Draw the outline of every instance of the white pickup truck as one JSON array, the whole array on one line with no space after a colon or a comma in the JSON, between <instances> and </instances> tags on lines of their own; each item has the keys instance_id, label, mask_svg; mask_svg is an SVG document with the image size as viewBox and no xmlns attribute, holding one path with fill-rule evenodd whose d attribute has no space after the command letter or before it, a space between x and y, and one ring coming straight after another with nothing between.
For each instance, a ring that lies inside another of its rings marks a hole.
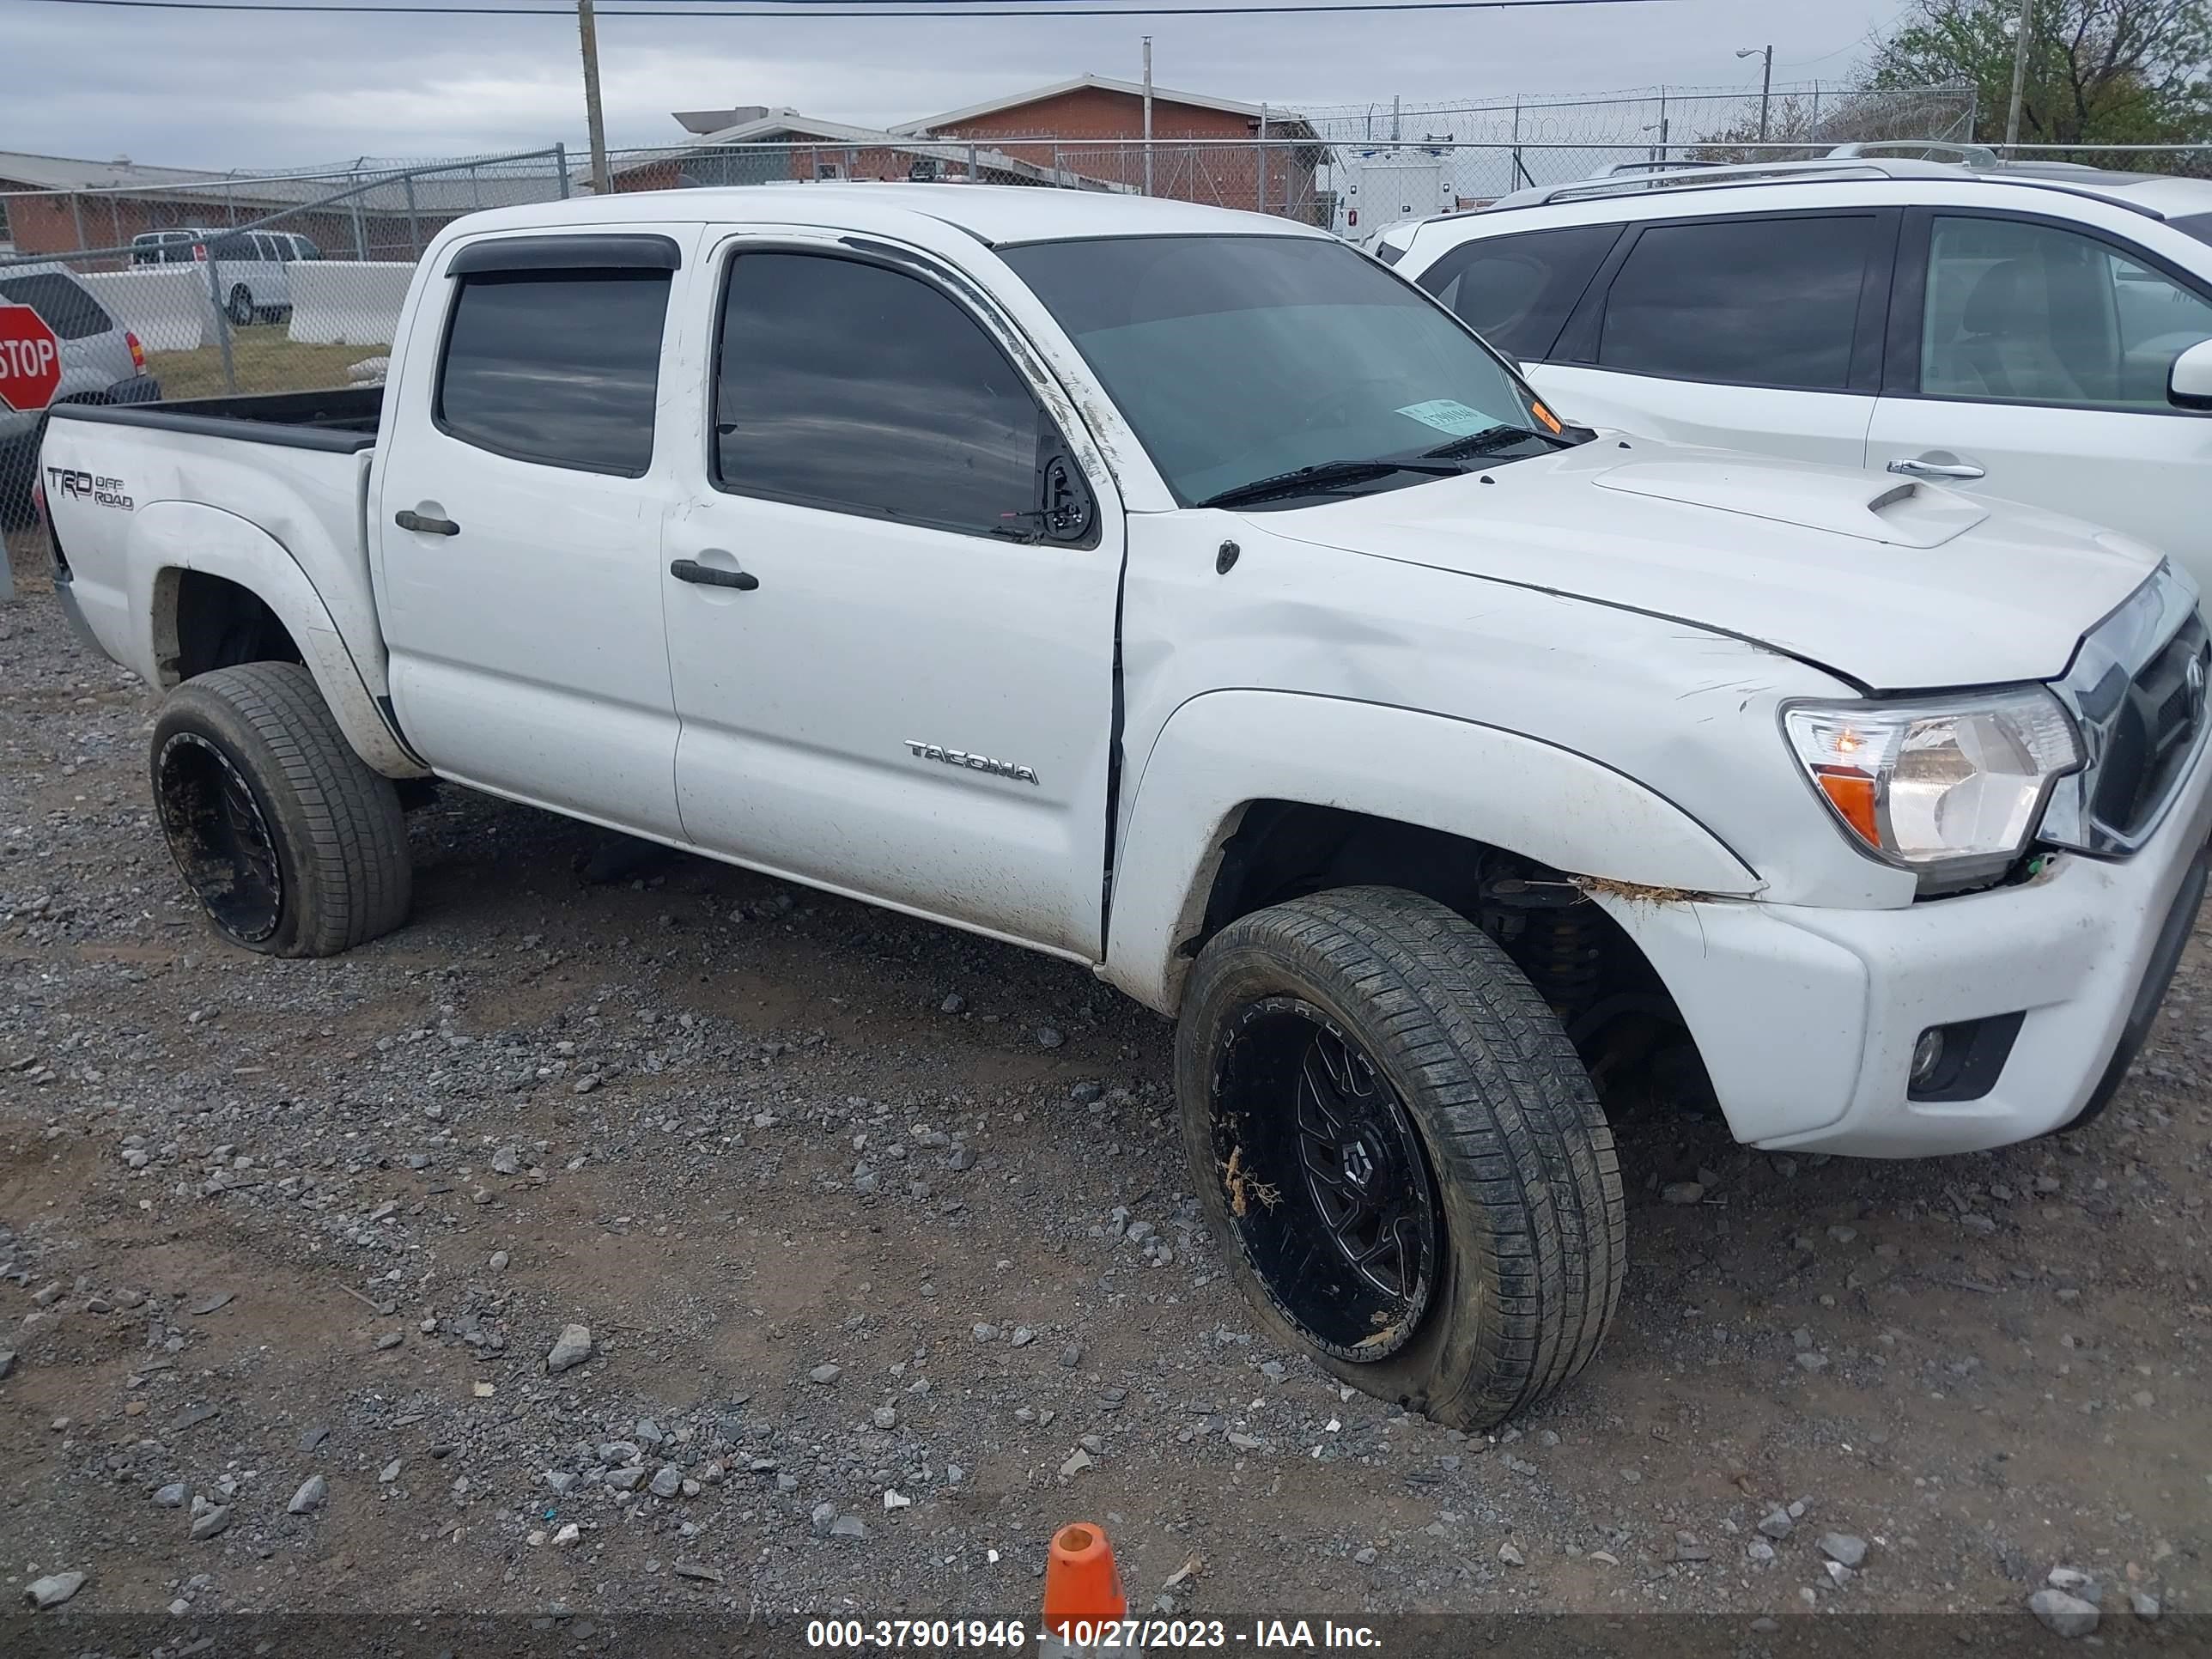
<instances>
[{"instance_id":1,"label":"white pickup truck","mask_svg":"<svg viewBox=\"0 0 2212 1659\"><path fill-rule=\"evenodd\" d=\"M224 404L58 409L42 455L58 593L98 647L161 690L151 784L182 874L229 940L280 955L337 953L404 924L410 872L398 781L432 775L1070 958L1179 1023L1176 1070L1193 1182L1260 1316L1348 1382L1463 1425L1494 1424L1590 1360L1626 1272L1623 1186L1598 1091L1645 1064L1715 1100L1744 1143L1882 1157L1987 1149L2084 1121L2110 1098L2157 1011L2206 884L2205 635L2193 586L2144 546L2068 519L1968 499L1935 483L1662 444L1564 422L1449 311L1362 252L1297 225L1158 200L919 184L632 194L464 218L428 248L404 307L386 388Z\"/></svg>"}]
</instances>

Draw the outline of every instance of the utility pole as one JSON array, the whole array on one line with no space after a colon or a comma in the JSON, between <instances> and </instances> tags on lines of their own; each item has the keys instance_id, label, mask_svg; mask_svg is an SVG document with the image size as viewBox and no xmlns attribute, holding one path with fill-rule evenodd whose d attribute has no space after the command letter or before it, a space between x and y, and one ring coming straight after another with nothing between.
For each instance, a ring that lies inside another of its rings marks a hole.
<instances>
[{"instance_id":1,"label":"utility pole","mask_svg":"<svg viewBox=\"0 0 2212 1659\"><path fill-rule=\"evenodd\" d=\"M1263 102L1260 110L1256 156L1258 210L1263 214L1268 210L1267 167L1268 106Z\"/></svg>"},{"instance_id":2,"label":"utility pole","mask_svg":"<svg viewBox=\"0 0 2212 1659\"><path fill-rule=\"evenodd\" d=\"M2004 143L2008 157L2017 144L2031 33L2033 0L2022 0L2015 29L2015 48Z\"/></svg>"},{"instance_id":3,"label":"utility pole","mask_svg":"<svg viewBox=\"0 0 2212 1659\"><path fill-rule=\"evenodd\" d=\"M1145 194L1150 196L1153 191L1153 142L1152 40L1149 34L1142 37L1143 76L1142 117L1144 146L1143 159L1143 183Z\"/></svg>"},{"instance_id":4,"label":"utility pole","mask_svg":"<svg viewBox=\"0 0 2212 1659\"><path fill-rule=\"evenodd\" d=\"M1762 55L1764 60L1758 137L1760 143L1765 143L1769 137L1769 113L1770 110L1773 46L1770 43L1762 48L1739 49L1735 55L1740 59L1754 55Z\"/></svg>"},{"instance_id":5,"label":"utility pole","mask_svg":"<svg viewBox=\"0 0 2212 1659\"><path fill-rule=\"evenodd\" d=\"M602 109L598 51L592 0L577 0L592 173L595 194L605 196L611 191Z\"/></svg>"}]
</instances>

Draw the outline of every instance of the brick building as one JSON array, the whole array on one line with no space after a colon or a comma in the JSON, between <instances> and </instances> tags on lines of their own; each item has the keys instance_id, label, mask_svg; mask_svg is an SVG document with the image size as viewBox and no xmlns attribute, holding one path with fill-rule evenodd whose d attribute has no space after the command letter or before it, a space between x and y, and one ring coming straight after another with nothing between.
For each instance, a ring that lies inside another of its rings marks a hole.
<instances>
[{"instance_id":1,"label":"brick building","mask_svg":"<svg viewBox=\"0 0 2212 1659\"><path fill-rule=\"evenodd\" d=\"M1328 205L1316 187L1316 170L1327 161L1327 149L1310 125L1296 112L1154 86L1152 94L1151 190L1157 195L1328 223ZM1145 185L1144 87L1133 82L1089 75L892 127L891 132L905 137L987 141L1010 156L1142 189Z\"/></svg>"},{"instance_id":2,"label":"brick building","mask_svg":"<svg viewBox=\"0 0 2212 1659\"><path fill-rule=\"evenodd\" d=\"M107 161L0 151L0 257L69 254L80 249L126 249L134 235L177 227L221 229L284 216L267 228L307 235L330 258L411 259L440 228L466 212L558 194L559 179L550 158L521 166L459 166L404 179L373 167L357 176L337 172L313 177L267 177L145 165L121 158ZM394 179L337 202L328 201L359 183L389 177ZM82 269L112 269L125 262L118 257L79 261Z\"/></svg>"},{"instance_id":3,"label":"brick building","mask_svg":"<svg viewBox=\"0 0 2212 1659\"><path fill-rule=\"evenodd\" d=\"M753 107L676 112L676 118L696 135L687 144L654 155L623 158L611 169L616 191L629 191L690 186L750 185L796 180L861 180L969 179L994 184L1045 185L1082 189L1119 189L1115 184L1024 155L1012 155L988 142L943 141L819 119L793 111Z\"/></svg>"}]
</instances>

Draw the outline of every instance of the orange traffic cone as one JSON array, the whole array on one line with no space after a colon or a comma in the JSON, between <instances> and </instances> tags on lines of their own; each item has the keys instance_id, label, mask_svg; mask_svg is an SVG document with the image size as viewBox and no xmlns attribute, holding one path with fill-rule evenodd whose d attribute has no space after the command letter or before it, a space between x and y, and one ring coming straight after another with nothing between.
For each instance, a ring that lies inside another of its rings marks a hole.
<instances>
[{"instance_id":1,"label":"orange traffic cone","mask_svg":"<svg viewBox=\"0 0 2212 1659\"><path fill-rule=\"evenodd\" d=\"M1046 1630L1074 1644L1089 1647L1101 1641L1099 1626L1126 1619L1127 1604L1109 1542L1102 1528L1092 1523L1079 1522L1062 1527L1053 1538L1046 1571L1042 1623Z\"/></svg>"}]
</instances>

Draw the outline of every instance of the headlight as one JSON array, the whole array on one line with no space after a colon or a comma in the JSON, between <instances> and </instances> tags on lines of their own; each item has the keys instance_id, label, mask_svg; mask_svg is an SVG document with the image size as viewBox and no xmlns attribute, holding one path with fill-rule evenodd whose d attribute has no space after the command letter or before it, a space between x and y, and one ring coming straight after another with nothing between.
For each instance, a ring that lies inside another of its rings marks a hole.
<instances>
[{"instance_id":1,"label":"headlight","mask_svg":"<svg viewBox=\"0 0 2212 1659\"><path fill-rule=\"evenodd\" d=\"M2002 692L1911 702L1798 703L1784 710L1784 731L1814 786L1837 817L1867 850L1885 860L1921 871L1923 892L1966 885L2002 871L2033 836L2052 783L2080 765L2082 757L2073 723L2056 698L2039 686Z\"/></svg>"}]
</instances>

